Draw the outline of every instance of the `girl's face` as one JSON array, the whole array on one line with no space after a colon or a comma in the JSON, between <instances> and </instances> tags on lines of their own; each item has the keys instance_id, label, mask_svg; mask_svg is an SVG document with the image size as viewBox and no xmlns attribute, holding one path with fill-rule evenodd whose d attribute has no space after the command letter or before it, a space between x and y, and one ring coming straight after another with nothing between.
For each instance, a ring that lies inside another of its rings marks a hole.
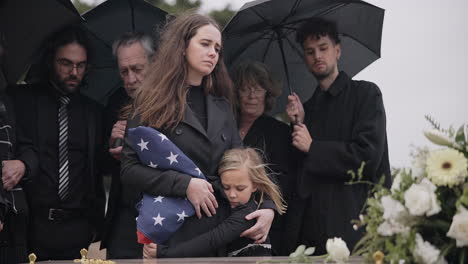
<instances>
[{"instance_id":1,"label":"girl's face","mask_svg":"<svg viewBox=\"0 0 468 264\"><path fill-rule=\"evenodd\" d=\"M214 69L217 64L221 47L221 33L214 25L206 25L199 28L194 36L190 40L185 52L185 56L188 64L188 74L189 84L194 85L200 85L203 77L210 74Z\"/></svg>"},{"instance_id":2,"label":"girl's face","mask_svg":"<svg viewBox=\"0 0 468 264\"><path fill-rule=\"evenodd\" d=\"M251 180L249 176L248 171L245 167L240 169L230 170L226 171L221 174L221 179L225 194L229 200L232 209L233 208L242 204L246 204L250 200L252 193L258 190Z\"/></svg>"}]
</instances>

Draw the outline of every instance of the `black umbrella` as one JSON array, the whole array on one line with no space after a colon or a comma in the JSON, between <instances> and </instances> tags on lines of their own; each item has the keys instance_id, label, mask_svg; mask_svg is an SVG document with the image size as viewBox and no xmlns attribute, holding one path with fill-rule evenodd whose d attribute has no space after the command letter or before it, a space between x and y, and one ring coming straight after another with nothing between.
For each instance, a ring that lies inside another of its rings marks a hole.
<instances>
[{"instance_id":1,"label":"black umbrella","mask_svg":"<svg viewBox=\"0 0 468 264\"><path fill-rule=\"evenodd\" d=\"M121 78L118 73L116 60L112 54L112 42L125 32L130 31L139 31L151 34L157 39L158 35L158 26L165 23L167 12L164 11L142 0L108 0L84 14L85 21L84 26L88 31L92 47L92 56L90 61L92 68L87 78L87 85L83 87L82 92L100 103L105 104L109 96L117 89L122 86Z\"/></svg>"},{"instance_id":2,"label":"black umbrella","mask_svg":"<svg viewBox=\"0 0 468 264\"><path fill-rule=\"evenodd\" d=\"M3 35L6 48L6 53L4 59L3 71L5 76L6 81L10 84L14 84L26 70L44 41L50 35L64 26L73 23L81 21L81 17L69 0L4 0L0 2L0 31Z\"/></svg>"},{"instance_id":3,"label":"black umbrella","mask_svg":"<svg viewBox=\"0 0 468 264\"><path fill-rule=\"evenodd\" d=\"M287 95L292 91L296 92L304 101L311 97L316 86L317 82L304 63L302 46L295 41L297 28L306 20L312 17L322 17L336 22L340 33L342 52L338 67L352 77L380 57L380 50L384 10L360 0L258 0L245 4L235 15L223 30L223 34L225 39L224 48L226 63L231 70L244 60L255 60L265 63L285 84L285 91L278 100L273 113L283 112L287 103Z\"/></svg>"}]
</instances>

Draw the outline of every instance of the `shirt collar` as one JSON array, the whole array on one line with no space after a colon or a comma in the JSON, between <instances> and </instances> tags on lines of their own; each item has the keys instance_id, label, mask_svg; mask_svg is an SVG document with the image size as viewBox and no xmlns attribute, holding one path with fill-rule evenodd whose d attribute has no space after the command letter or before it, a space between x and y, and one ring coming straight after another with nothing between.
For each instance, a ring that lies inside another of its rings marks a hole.
<instances>
[{"instance_id":1,"label":"shirt collar","mask_svg":"<svg viewBox=\"0 0 468 264\"><path fill-rule=\"evenodd\" d=\"M337 96L343 89L348 83L351 79L349 77L344 71L340 71L339 74L335 80L327 90L326 92L333 96Z\"/></svg>"}]
</instances>

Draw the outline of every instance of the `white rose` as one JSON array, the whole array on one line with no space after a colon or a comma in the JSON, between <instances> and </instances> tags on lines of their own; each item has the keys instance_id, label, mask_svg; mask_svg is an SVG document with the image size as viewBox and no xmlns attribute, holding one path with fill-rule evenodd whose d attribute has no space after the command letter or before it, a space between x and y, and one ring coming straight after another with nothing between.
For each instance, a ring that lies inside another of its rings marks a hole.
<instances>
[{"instance_id":1,"label":"white rose","mask_svg":"<svg viewBox=\"0 0 468 264\"><path fill-rule=\"evenodd\" d=\"M384 221L378 228L377 231L380 235L385 236L391 236L395 234L408 234L410 230L410 227L392 219Z\"/></svg>"},{"instance_id":2,"label":"white rose","mask_svg":"<svg viewBox=\"0 0 468 264\"><path fill-rule=\"evenodd\" d=\"M342 238L336 238L336 237L332 239L328 239L326 243L326 249L330 259L338 263L345 263L348 259L350 255L350 251L347 247L346 242L341 239Z\"/></svg>"},{"instance_id":3,"label":"white rose","mask_svg":"<svg viewBox=\"0 0 468 264\"><path fill-rule=\"evenodd\" d=\"M457 247L459 247L468 246L468 210L462 206L461 205L457 213L453 217L453 219L447 235L449 237L456 239L456 243Z\"/></svg>"},{"instance_id":4,"label":"white rose","mask_svg":"<svg viewBox=\"0 0 468 264\"><path fill-rule=\"evenodd\" d=\"M413 255L415 262L417 263L428 264L445 263L444 259L440 256L440 250L439 250L430 243L424 240L421 235L418 233L416 235L416 240L415 238L416 244L414 248Z\"/></svg>"},{"instance_id":5,"label":"white rose","mask_svg":"<svg viewBox=\"0 0 468 264\"><path fill-rule=\"evenodd\" d=\"M383 218L387 220L391 219L395 220L399 220L403 218L408 214L406 208L398 201L387 195L388 196L383 196L381 199L381 203L384 209L384 211Z\"/></svg>"},{"instance_id":6,"label":"white rose","mask_svg":"<svg viewBox=\"0 0 468 264\"><path fill-rule=\"evenodd\" d=\"M435 193L436 187L433 183L426 178L425 178L418 184L412 184L408 190L404 193L405 205L411 214L417 216L421 216L425 214L427 216L431 216L440 212L441 208L438 202L437 197Z\"/></svg>"}]
</instances>

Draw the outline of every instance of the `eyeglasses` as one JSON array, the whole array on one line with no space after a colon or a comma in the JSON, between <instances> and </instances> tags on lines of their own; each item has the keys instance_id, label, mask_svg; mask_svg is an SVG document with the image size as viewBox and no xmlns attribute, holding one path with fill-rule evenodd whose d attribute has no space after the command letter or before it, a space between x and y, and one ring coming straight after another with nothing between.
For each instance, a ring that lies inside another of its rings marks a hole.
<instances>
[{"instance_id":1,"label":"eyeglasses","mask_svg":"<svg viewBox=\"0 0 468 264\"><path fill-rule=\"evenodd\" d=\"M248 88L244 87L239 90L240 95L243 96L249 96L251 94L255 96L261 96L265 95L266 91L265 89L258 87L254 88L252 87Z\"/></svg>"},{"instance_id":2,"label":"eyeglasses","mask_svg":"<svg viewBox=\"0 0 468 264\"><path fill-rule=\"evenodd\" d=\"M77 63L73 63L73 62L67 59L57 59L56 62L58 63L60 71L61 71L64 73L70 73L76 68L77 73L81 74L85 71L87 67L87 63L86 61Z\"/></svg>"}]
</instances>

